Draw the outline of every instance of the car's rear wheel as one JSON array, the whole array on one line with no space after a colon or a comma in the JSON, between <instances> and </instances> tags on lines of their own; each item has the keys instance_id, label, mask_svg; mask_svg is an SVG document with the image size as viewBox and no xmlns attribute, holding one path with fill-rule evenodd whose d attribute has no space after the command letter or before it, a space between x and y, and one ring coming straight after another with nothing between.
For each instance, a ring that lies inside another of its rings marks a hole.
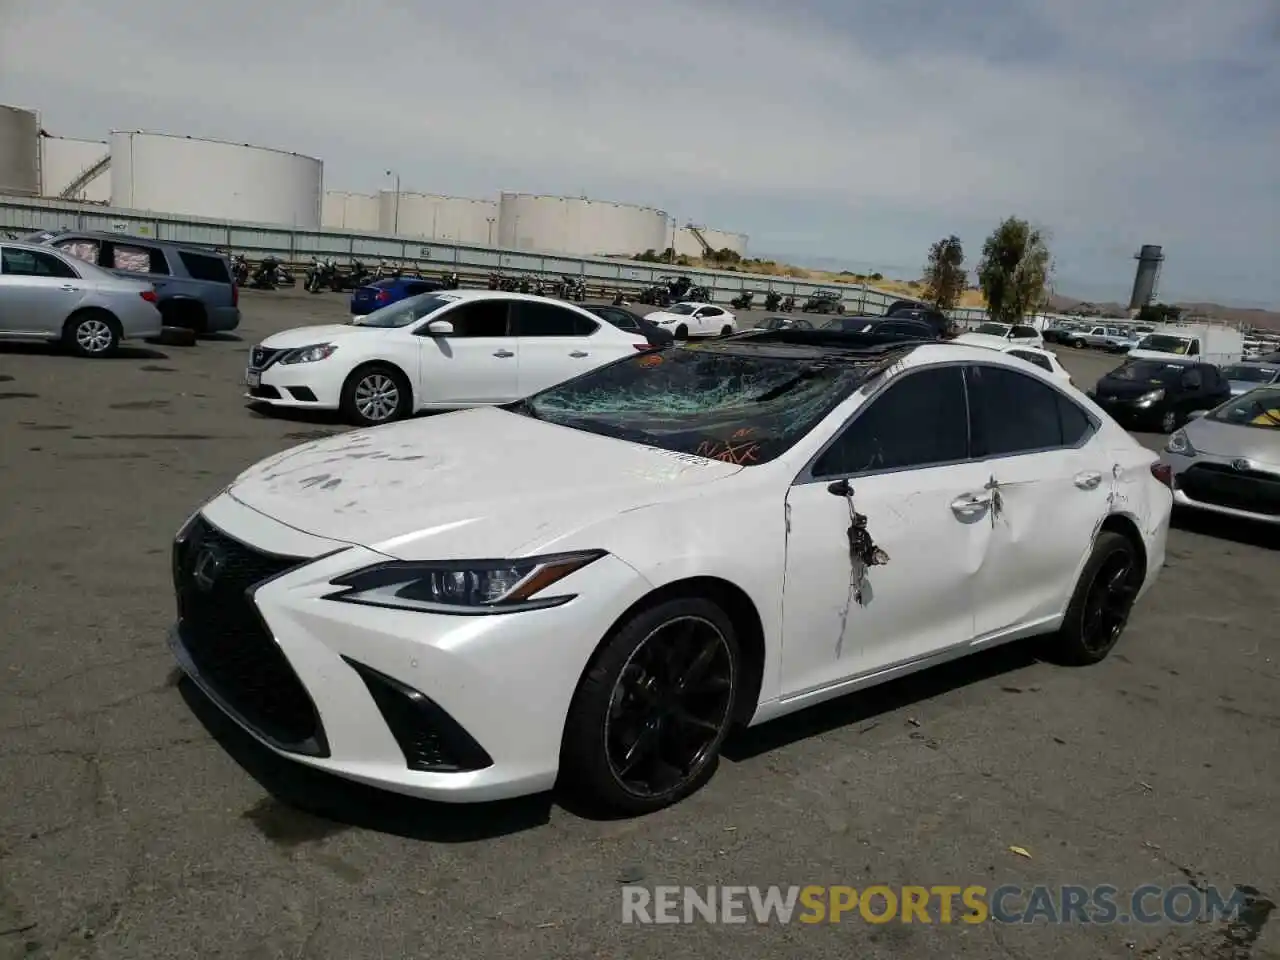
<instances>
[{"instance_id":1,"label":"car's rear wheel","mask_svg":"<svg viewBox=\"0 0 1280 960\"><path fill-rule=\"evenodd\" d=\"M412 401L408 381L402 372L388 364L374 363L359 368L350 375L344 385L341 397L341 411L347 420L357 426L373 426L402 419L409 415Z\"/></svg>"},{"instance_id":2,"label":"car's rear wheel","mask_svg":"<svg viewBox=\"0 0 1280 960\"><path fill-rule=\"evenodd\" d=\"M601 648L576 690L566 722L561 759L561 782L589 805L613 813L638 815L669 806L698 789L714 774L722 744L732 724L740 674L740 650L732 624L720 607L705 598L670 599L642 610L621 625Z\"/></svg>"},{"instance_id":3,"label":"car's rear wheel","mask_svg":"<svg viewBox=\"0 0 1280 960\"><path fill-rule=\"evenodd\" d=\"M117 352L121 338L121 328L113 315L103 310L90 309L77 312L67 319L63 332L63 343L72 352L83 357L99 358L108 357Z\"/></svg>"},{"instance_id":4,"label":"car's rear wheel","mask_svg":"<svg viewBox=\"0 0 1280 960\"><path fill-rule=\"evenodd\" d=\"M1098 536L1069 605L1062 626L1051 642L1052 653L1061 662L1073 665L1091 665L1104 659L1117 643L1125 628L1141 582L1141 572L1137 547L1127 536L1111 531L1102 531Z\"/></svg>"}]
</instances>

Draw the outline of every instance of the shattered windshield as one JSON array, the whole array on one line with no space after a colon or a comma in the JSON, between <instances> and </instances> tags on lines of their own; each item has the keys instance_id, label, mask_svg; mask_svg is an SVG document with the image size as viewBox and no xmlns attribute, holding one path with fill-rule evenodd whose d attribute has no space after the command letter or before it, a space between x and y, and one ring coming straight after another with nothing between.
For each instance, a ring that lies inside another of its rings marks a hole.
<instances>
[{"instance_id":1,"label":"shattered windshield","mask_svg":"<svg viewBox=\"0 0 1280 960\"><path fill-rule=\"evenodd\" d=\"M773 346L770 350L727 344L714 346L692 345L627 358L532 396L515 408L515 412L582 430L669 450L746 466L767 462L783 454L874 372L876 363L826 355L814 349Z\"/></svg>"},{"instance_id":2,"label":"shattered windshield","mask_svg":"<svg viewBox=\"0 0 1280 960\"><path fill-rule=\"evenodd\" d=\"M1280 388L1258 387L1218 407L1207 415L1207 419L1240 426L1248 426L1275 429L1280 428Z\"/></svg>"},{"instance_id":3,"label":"shattered windshield","mask_svg":"<svg viewBox=\"0 0 1280 960\"><path fill-rule=\"evenodd\" d=\"M681 303L673 306L665 310L666 313L676 315L691 315L696 309L696 305Z\"/></svg>"}]
</instances>

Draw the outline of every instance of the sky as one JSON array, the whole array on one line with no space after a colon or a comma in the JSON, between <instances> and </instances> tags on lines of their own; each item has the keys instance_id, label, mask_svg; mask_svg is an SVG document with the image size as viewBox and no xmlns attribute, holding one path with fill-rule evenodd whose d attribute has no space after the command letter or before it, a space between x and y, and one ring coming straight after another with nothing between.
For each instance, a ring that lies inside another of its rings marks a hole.
<instances>
[{"instance_id":1,"label":"sky","mask_svg":"<svg viewBox=\"0 0 1280 960\"><path fill-rule=\"evenodd\" d=\"M0 102L37 108L51 134L104 139L111 129L143 129L271 146L321 157L326 188L370 192L390 186L385 170L399 170L404 190L493 198L502 190L592 197L661 207L681 219L750 234L750 254L911 279L920 275L930 242L954 232L975 266L986 234L1006 215L1026 217L1050 235L1057 292L1090 300L1127 300L1137 247L1153 242L1166 248L1160 298L1280 308L1280 7L1277 0L709 0L481 0L449 5L418 0L224 0L203 5L145 0L0 0Z\"/></svg>"}]
</instances>

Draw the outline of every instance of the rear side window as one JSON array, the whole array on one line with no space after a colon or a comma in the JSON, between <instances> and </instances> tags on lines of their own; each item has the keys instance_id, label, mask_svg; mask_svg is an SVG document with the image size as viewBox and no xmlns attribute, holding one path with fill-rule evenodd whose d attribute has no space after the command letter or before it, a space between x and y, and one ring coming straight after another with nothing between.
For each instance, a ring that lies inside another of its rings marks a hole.
<instances>
[{"instance_id":1,"label":"rear side window","mask_svg":"<svg viewBox=\"0 0 1280 960\"><path fill-rule=\"evenodd\" d=\"M573 311L548 303L517 301L513 304L513 336L585 336L595 332L599 325Z\"/></svg>"},{"instance_id":2,"label":"rear side window","mask_svg":"<svg viewBox=\"0 0 1280 960\"><path fill-rule=\"evenodd\" d=\"M185 252L180 252L179 256L189 276L195 280L227 284L232 282L225 263L221 258L207 255Z\"/></svg>"},{"instance_id":3,"label":"rear side window","mask_svg":"<svg viewBox=\"0 0 1280 960\"><path fill-rule=\"evenodd\" d=\"M842 476L866 472L917 468L965 460L968 456L968 426L966 418L965 385L960 366L925 369L911 373L891 385L856 415L833 444L819 458L812 471L816 478Z\"/></svg>"},{"instance_id":4,"label":"rear side window","mask_svg":"<svg viewBox=\"0 0 1280 960\"><path fill-rule=\"evenodd\" d=\"M1034 338L1039 334L1034 327L1022 325L1012 327L1012 336L1020 338Z\"/></svg>"},{"instance_id":5,"label":"rear side window","mask_svg":"<svg viewBox=\"0 0 1280 960\"><path fill-rule=\"evenodd\" d=\"M972 422L974 457L998 457L1079 444L1091 430L1093 424L1081 409L1057 390L1035 378L1013 370L988 366L974 366L969 369L969 405Z\"/></svg>"},{"instance_id":6,"label":"rear side window","mask_svg":"<svg viewBox=\"0 0 1280 960\"><path fill-rule=\"evenodd\" d=\"M75 271L58 257L48 253L11 248L3 248L0 252L0 272L7 276L21 276L51 278L77 278Z\"/></svg>"},{"instance_id":7,"label":"rear side window","mask_svg":"<svg viewBox=\"0 0 1280 960\"><path fill-rule=\"evenodd\" d=\"M170 271L163 252L158 248L122 243L111 242L106 245L106 266L110 269L121 270L136 273L159 275L169 275Z\"/></svg>"},{"instance_id":8,"label":"rear side window","mask_svg":"<svg viewBox=\"0 0 1280 960\"><path fill-rule=\"evenodd\" d=\"M57 242L54 246L59 250L95 265L99 264L99 244L96 240L70 238Z\"/></svg>"}]
</instances>

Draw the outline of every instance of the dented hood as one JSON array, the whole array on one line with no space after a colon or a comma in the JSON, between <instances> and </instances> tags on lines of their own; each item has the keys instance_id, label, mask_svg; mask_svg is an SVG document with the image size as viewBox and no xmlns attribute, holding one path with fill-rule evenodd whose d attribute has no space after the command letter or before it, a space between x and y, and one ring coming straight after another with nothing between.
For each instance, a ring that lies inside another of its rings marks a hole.
<instances>
[{"instance_id":1,"label":"dented hood","mask_svg":"<svg viewBox=\"0 0 1280 960\"><path fill-rule=\"evenodd\" d=\"M690 488L729 478L744 468L592 434L492 408L480 408L344 434L296 447L259 463L239 476L226 492L238 502L291 527L322 538L357 544L403 559L465 559L526 555L568 534L627 510L687 496Z\"/></svg>"}]
</instances>

